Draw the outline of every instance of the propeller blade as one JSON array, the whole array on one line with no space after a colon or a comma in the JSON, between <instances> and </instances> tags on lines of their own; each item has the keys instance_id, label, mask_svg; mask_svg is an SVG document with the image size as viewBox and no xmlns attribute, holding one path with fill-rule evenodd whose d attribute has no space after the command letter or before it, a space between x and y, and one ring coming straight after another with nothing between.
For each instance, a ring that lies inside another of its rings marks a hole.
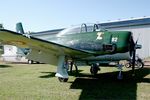
<instances>
[{"instance_id":1,"label":"propeller blade","mask_svg":"<svg viewBox=\"0 0 150 100\"><path fill-rule=\"evenodd\" d=\"M134 72L136 59L136 49L141 49L142 46L137 44L139 40L140 34L139 35L136 41L137 42L134 42L133 37L134 36L131 36L130 43L130 50L129 50L132 63L131 66L132 64L132 74L134 77Z\"/></svg>"},{"instance_id":2,"label":"propeller blade","mask_svg":"<svg viewBox=\"0 0 150 100\"><path fill-rule=\"evenodd\" d=\"M130 40L130 44L129 51L131 59L133 56L133 52L135 48L135 43L133 39L133 36L131 36Z\"/></svg>"},{"instance_id":3,"label":"propeller blade","mask_svg":"<svg viewBox=\"0 0 150 100\"><path fill-rule=\"evenodd\" d=\"M132 63L132 75L134 76L135 63L136 59L135 60L136 54L136 50L135 48L133 52Z\"/></svg>"}]
</instances>

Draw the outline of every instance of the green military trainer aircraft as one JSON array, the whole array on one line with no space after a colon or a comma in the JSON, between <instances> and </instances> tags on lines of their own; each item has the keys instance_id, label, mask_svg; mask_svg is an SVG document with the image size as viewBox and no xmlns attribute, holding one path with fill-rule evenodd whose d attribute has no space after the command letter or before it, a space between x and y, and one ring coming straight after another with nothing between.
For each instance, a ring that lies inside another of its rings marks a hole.
<instances>
[{"instance_id":1,"label":"green military trainer aircraft","mask_svg":"<svg viewBox=\"0 0 150 100\"><path fill-rule=\"evenodd\" d=\"M121 60L125 59L126 60L130 59L132 56L133 62L132 66L133 64L132 70L134 71L136 49L138 48L137 42L134 42L133 37L131 32L127 31L109 31L100 29L98 25L96 24L87 26L86 24L82 24L81 26L76 26L69 28L63 30L57 34L53 34L50 36L45 40L37 38L34 37L29 34L23 33L25 34L20 34L16 32L10 31L11 30L0 29L0 43L4 45L6 44L13 45L24 48L30 48L30 52L28 53L27 58L32 60L50 64L55 65L57 66L57 70L56 75L61 82L66 82L68 79L68 71L67 73L68 65L68 61L70 61L76 65L80 63L83 63L92 66L90 70L93 75L97 74L100 65L98 64L103 60ZM121 77L121 67L120 70L119 76Z\"/></svg>"}]
</instances>

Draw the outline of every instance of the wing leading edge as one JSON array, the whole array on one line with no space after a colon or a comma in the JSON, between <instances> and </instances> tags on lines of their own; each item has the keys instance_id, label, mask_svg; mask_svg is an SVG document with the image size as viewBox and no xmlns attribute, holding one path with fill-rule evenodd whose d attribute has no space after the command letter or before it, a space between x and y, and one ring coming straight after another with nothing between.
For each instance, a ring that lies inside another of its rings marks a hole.
<instances>
[{"instance_id":1,"label":"wing leading edge","mask_svg":"<svg viewBox=\"0 0 150 100\"><path fill-rule=\"evenodd\" d=\"M40 52L41 51L48 53L51 53L46 55L51 55L51 54L59 56L64 55L70 56L73 57L80 58L89 56L93 55L93 53L88 51L80 50L72 48L62 45L55 43L40 39L36 38L31 36L28 38L25 36L21 34L11 31L3 29L1 29L0 32L0 43L2 44L13 45L19 47L26 48L30 48L36 50Z\"/></svg>"}]
</instances>

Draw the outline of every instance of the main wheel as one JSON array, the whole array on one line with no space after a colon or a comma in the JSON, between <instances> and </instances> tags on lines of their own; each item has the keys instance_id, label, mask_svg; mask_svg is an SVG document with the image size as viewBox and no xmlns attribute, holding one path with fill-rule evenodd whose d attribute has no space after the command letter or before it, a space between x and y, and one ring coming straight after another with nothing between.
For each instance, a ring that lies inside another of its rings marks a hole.
<instances>
[{"instance_id":1,"label":"main wheel","mask_svg":"<svg viewBox=\"0 0 150 100\"><path fill-rule=\"evenodd\" d=\"M68 80L68 78L57 77L59 78L57 79L61 82L67 82Z\"/></svg>"},{"instance_id":2,"label":"main wheel","mask_svg":"<svg viewBox=\"0 0 150 100\"><path fill-rule=\"evenodd\" d=\"M90 71L92 75L96 75L98 72L98 70L100 70L98 66L96 64L92 64L90 70Z\"/></svg>"}]
</instances>

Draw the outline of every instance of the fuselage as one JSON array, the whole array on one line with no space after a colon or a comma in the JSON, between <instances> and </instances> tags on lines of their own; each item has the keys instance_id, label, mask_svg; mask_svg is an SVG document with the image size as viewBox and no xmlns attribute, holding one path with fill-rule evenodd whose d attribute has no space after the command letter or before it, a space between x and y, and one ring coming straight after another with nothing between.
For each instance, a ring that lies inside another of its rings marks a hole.
<instances>
[{"instance_id":1,"label":"fuselage","mask_svg":"<svg viewBox=\"0 0 150 100\"><path fill-rule=\"evenodd\" d=\"M48 41L52 42L75 49L89 52L93 54L93 55L88 57L82 58L78 58L76 55L76 60L83 61L104 61L102 60L109 61L130 60L130 55L129 53L130 49L130 45L132 37L132 33L128 31L107 31L93 30L93 28L89 29L87 27L87 29L80 27L74 27L72 28L66 29L62 31L57 34L53 34L48 37L41 38Z\"/></svg>"},{"instance_id":2,"label":"fuselage","mask_svg":"<svg viewBox=\"0 0 150 100\"><path fill-rule=\"evenodd\" d=\"M97 31L93 32L85 32L70 34L60 34L62 33L55 34L50 36L52 37L48 37L47 40L59 44L76 49L81 50L92 52L96 55L110 54L119 53L125 53L129 51L129 47L130 39L132 35L132 33L127 31Z\"/></svg>"}]
</instances>

